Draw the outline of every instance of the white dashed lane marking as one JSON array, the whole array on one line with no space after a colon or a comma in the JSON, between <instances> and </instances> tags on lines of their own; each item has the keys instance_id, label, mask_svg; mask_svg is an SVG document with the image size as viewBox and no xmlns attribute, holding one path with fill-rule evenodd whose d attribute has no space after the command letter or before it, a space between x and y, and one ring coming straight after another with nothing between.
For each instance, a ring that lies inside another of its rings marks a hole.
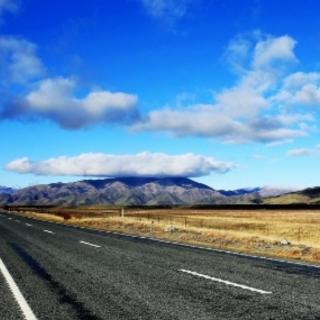
<instances>
[{"instance_id":1,"label":"white dashed lane marking","mask_svg":"<svg viewBox=\"0 0 320 320\"><path fill-rule=\"evenodd\" d=\"M236 283L221 279L198 273L193 271L182 269L181 269L178 271L188 274L202 278L212 281L235 287L254 292L262 294L272 294L272 292L259 289Z\"/></svg>"},{"instance_id":2,"label":"white dashed lane marking","mask_svg":"<svg viewBox=\"0 0 320 320\"><path fill-rule=\"evenodd\" d=\"M320 265L310 264L306 263L287 260L264 256L260 256L243 253L220 249L188 244L185 243L166 240L151 237L147 237L117 232L104 230L100 230L95 228L87 227L83 227L73 226L69 225L67 226L62 223L54 222L49 222L60 226L78 229L90 230L95 231L101 233L113 235L118 235L122 237L142 239L150 240L155 242L164 243L171 245L174 245L187 248L197 249L225 254L239 257L252 258L259 260L275 262L293 266L299 266L303 267L320 269ZM34 218L28 218L34 221L41 221ZM12 220L12 217L7 219Z\"/></svg>"},{"instance_id":3,"label":"white dashed lane marking","mask_svg":"<svg viewBox=\"0 0 320 320\"><path fill-rule=\"evenodd\" d=\"M43 230L44 232L50 234L54 234L54 232L49 230Z\"/></svg>"},{"instance_id":4,"label":"white dashed lane marking","mask_svg":"<svg viewBox=\"0 0 320 320\"><path fill-rule=\"evenodd\" d=\"M97 248L100 248L101 246L94 244L93 244L89 242L83 241L79 241L79 243L89 246Z\"/></svg>"}]
</instances>

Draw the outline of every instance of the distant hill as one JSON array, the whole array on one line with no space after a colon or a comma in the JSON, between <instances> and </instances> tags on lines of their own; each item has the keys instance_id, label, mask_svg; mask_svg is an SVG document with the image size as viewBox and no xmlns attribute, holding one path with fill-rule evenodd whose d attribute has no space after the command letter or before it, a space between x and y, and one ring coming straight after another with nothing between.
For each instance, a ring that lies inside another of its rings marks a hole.
<instances>
[{"instance_id":1,"label":"distant hill","mask_svg":"<svg viewBox=\"0 0 320 320\"><path fill-rule=\"evenodd\" d=\"M320 187L315 187L313 188L308 188L300 191L292 192L272 197L268 197L263 199L263 203L266 204L320 204Z\"/></svg>"},{"instance_id":2,"label":"distant hill","mask_svg":"<svg viewBox=\"0 0 320 320\"><path fill-rule=\"evenodd\" d=\"M229 197L232 196L241 196L254 193L260 193L258 192L262 189L258 187L256 188L245 188L233 190L218 190L218 192L219 192L225 196Z\"/></svg>"},{"instance_id":3,"label":"distant hill","mask_svg":"<svg viewBox=\"0 0 320 320\"><path fill-rule=\"evenodd\" d=\"M245 188L233 190L218 190L221 194L225 196L225 198L221 200L221 204L256 204L263 203L265 197L277 196L291 191L293 190L280 188L271 187L265 186L267 187Z\"/></svg>"},{"instance_id":4,"label":"distant hill","mask_svg":"<svg viewBox=\"0 0 320 320\"><path fill-rule=\"evenodd\" d=\"M4 186L0 186L0 194L12 194L15 190L15 189L8 187Z\"/></svg>"},{"instance_id":5,"label":"distant hill","mask_svg":"<svg viewBox=\"0 0 320 320\"><path fill-rule=\"evenodd\" d=\"M85 180L77 182L67 183L56 183L44 185L37 185L21 189L11 194L0 194L0 203L4 204L21 205L62 205L66 206L83 205L166 205L193 204L210 204L215 203L225 196L206 185L205 185L186 178L145 178L127 177L125 178L119 178L96 180Z\"/></svg>"},{"instance_id":6,"label":"distant hill","mask_svg":"<svg viewBox=\"0 0 320 320\"><path fill-rule=\"evenodd\" d=\"M218 193L219 192L225 196L230 197L238 196L238 197L250 195L256 195L256 197L262 197L275 196L290 192L293 189L271 187L265 186L267 187L246 188L244 188L233 190L218 190Z\"/></svg>"}]
</instances>

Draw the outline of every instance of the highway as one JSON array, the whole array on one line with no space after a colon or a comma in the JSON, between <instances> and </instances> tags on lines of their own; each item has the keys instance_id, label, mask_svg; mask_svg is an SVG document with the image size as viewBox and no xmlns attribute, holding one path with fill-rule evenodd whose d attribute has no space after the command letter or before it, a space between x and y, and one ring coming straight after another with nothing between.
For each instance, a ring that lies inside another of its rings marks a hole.
<instances>
[{"instance_id":1,"label":"highway","mask_svg":"<svg viewBox=\"0 0 320 320\"><path fill-rule=\"evenodd\" d=\"M238 255L169 243L141 237L134 237L79 228L29 219L0 211L0 319L7 320L77 319L86 320L115 319L179 319L183 320L226 319L320 319L320 267Z\"/></svg>"}]
</instances>

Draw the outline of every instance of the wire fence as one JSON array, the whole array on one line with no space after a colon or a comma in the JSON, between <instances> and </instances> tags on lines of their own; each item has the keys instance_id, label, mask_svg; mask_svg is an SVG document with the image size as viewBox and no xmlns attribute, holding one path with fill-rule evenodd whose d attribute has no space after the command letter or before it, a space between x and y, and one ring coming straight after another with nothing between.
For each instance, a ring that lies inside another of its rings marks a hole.
<instances>
[{"instance_id":1,"label":"wire fence","mask_svg":"<svg viewBox=\"0 0 320 320\"><path fill-rule=\"evenodd\" d=\"M124 218L133 218L137 221L144 222L149 222L152 224L165 224L169 226L177 227L186 229L191 228L197 228L224 231L231 231L268 236L273 236L279 239L288 239L298 241L303 241L313 239L320 239L320 223L309 226L307 231L303 226L293 227L292 225L282 232L279 232L278 226L274 223L263 221L250 221L244 222L236 219L230 220L217 219L213 216L204 218L201 214L193 216L189 216L177 214L176 215L160 214L156 211L126 210L115 208L101 210L84 208L85 209L53 208L49 208L46 210L39 208L22 208L17 210L21 212L35 212L41 214L52 214L60 217L67 221L71 219L120 217Z\"/></svg>"},{"instance_id":2,"label":"wire fence","mask_svg":"<svg viewBox=\"0 0 320 320\"><path fill-rule=\"evenodd\" d=\"M132 212L126 215L126 217L133 218L141 222L146 221L151 221L152 223L165 224L179 227L190 228L201 228L212 229L226 232L230 231L269 236L273 236L280 239L287 238L291 240L301 241L313 239L320 239L320 223L315 225L307 230L302 226L295 227L291 226L286 230L279 232L276 225L274 223L258 222L224 221L220 219L205 218L188 216L181 216L177 215L173 216L167 215L158 215L150 213L144 214Z\"/></svg>"}]
</instances>

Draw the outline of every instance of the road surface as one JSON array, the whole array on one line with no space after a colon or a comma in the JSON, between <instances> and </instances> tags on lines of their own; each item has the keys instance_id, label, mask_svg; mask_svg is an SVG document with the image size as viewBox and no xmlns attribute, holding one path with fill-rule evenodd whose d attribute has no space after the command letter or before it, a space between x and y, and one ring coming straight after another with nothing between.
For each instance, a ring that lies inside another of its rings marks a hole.
<instances>
[{"instance_id":1,"label":"road surface","mask_svg":"<svg viewBox=\"0 0 320 320\"><path fill-rule=\"evenodd\" d=\"M226 319L320 319L320 268L309 266L231 254L183 246L140 237L130 237L38 221L0 212L0 319L9 320L75 319L88 320L113 319L179 319L183 320Z\"/></svg>"}]
</instances>

